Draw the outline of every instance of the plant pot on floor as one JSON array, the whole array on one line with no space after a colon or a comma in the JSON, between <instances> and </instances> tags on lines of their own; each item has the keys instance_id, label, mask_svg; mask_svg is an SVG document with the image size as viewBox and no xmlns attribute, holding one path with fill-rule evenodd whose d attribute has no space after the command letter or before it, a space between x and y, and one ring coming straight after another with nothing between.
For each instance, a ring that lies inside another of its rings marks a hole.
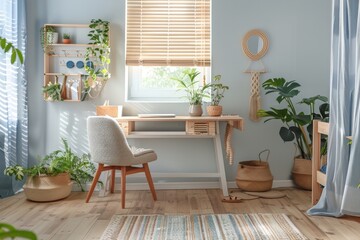
<instances>
[{"instance_id":1,"label":"plant pot on floor","mask_svg":"<svg viewBox=\"0 0 360 240\"><path fill-rule=\"evenodd\" d=\"M308 190L312 190L312 161L307 159L295 158L293 167L292 172L293 182L294 180L295 185L303 189Z\"/></svg>"},{"instance_id":2,"label":"plant pot on floor","mask_svg":"<svg viewBox=\"0 0 360 240\"><path fill-rule=\"evenodd\" d=\"M211 106L207 106L207 112L209 116L220 116L222 113L222 106L216 105L218 106L209 105Z\"/></svg>"},{"instance_id":3,"label":"plant pot on floor","mask_svg":"<svg viewBox=\"0 0 360 240\"><path fill-rule=\"evenodd\" d=\"M28 200L39 202L44 202L60 200L69 196L71 192L73 183L70 179L70 175L67 173L63 173L55 176L51 176L45 175L38 176L28 177L23 187L25 195Z\"/></svg>"},{"instance_id":4,"label":"plant pot on floor","mask_svg":"<svg viewBox=\"0 0 360 240\"><path fill-rule=\"evenodd\" d=\"M189 108L189 115L192 116L201 116L203 114L202 105L190 105Z\"/></svg>"}]
</instances>

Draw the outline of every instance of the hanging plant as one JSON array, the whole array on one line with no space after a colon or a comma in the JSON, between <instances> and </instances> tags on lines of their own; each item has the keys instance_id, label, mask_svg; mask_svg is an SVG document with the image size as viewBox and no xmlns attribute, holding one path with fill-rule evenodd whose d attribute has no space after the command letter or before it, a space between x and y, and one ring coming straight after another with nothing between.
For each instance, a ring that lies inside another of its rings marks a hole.
<instances>
[{"instance_id":1,"label":"hanging plant","mask_svg":"<svg viewBox=\"0 0 360 240\"><path fill-rule=\"evenodd\" d=\"M58 34L56 31L55 27L51 26L44 26L40 28L40 40L42 48L45 53L50 53L49 44L56 44L58 41Z\"/></svg>"},{"instance_id":2,"label":"hanging plant","mask_svg":"<svg viewBox=\"0 0 360 240\"><path fill-rule=\"evenodd\" d=\"M110 67L110 50L109 27L109 22L99 19L92 19L89 26L90 30L88 36L90 40L89 44L93 44L91 47L87 47L85 57L85 61L90 64L86 64L85 69L89 76L85 81L85 87L88 93L90 89L98 86L102 88L107 80L110 78L109 65Z\"/></svg>"}]
</instances>

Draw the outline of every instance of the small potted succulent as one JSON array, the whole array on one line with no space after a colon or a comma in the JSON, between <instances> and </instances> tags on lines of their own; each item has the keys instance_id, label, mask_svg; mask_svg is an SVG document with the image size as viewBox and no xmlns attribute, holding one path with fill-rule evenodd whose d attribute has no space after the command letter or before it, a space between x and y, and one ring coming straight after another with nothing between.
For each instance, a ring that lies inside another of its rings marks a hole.
<instances>
[{"instance_id":1,"label":"small potted succulent","mask_svg":"<svg viewBox=\"0 0 360 240\"><path fill-rule=\"evenodd\" d=\"M63 36L62 42L65 44L70 44L71 43L71 39L70 36L71 38L70 34L66 33L64 33Z\"/></svg>"},{"instance_id":2,"label":"small potted succulent","mask_svg":"<svg viewBox=\"0 0 360 240\"><path fill-rule=\"evenodd\" d=\"M220 105L219 104L221 100L224 96L224 92L229 89L229 87L225 85L224 85L220 82L221 78L221 75L217 75L213 78L213 82L214 83L210 84L211 94L211 106L210 104L207 108L207 112L209 116L220 116L222 113L222 106Z\"/></svg>"}]
</instances>

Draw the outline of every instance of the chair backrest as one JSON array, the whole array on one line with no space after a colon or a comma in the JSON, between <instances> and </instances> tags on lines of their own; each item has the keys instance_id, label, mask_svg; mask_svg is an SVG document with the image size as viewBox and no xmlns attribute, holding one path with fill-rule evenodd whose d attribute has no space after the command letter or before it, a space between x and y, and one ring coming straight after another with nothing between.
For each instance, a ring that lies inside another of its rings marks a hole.
<instances>
[{"instance_id":1,"label":"chair backrest","mask_svg":"<svg viewBox=\"0 0 360 240\"><path fill-rule=\"evenodd\" d=\"M90 116L87 120L87 127L89 143L90 152L92 161L109 165L126 166L130 166L133 156L123 131L116 120L110 117L104 116Z\"/></svg>"}]
</instances>

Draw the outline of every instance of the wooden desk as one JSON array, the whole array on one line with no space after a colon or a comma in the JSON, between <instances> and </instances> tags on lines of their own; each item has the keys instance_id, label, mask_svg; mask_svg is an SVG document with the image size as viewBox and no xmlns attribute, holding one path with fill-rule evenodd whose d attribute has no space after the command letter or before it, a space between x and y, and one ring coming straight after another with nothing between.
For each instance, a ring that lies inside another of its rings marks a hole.
<instances>
[{"instance_id":1,"label":"wooden desk","mask_svg":"<svg viewBox=\"0 0 360 240\"><path fill-rule=\"evenodd\" d=\"M224 161L219 128L219 122L226 122L227 124L225 136L225 145L227 156L231 164L233 160L233 153L231 143L231 136L233 128L240 130L243 130L244 122L242 117L231 115L230 116L210 117L206 116L202 117L178 116L169 118L140 118L136 116L126 116L116 119L124 130L124 131L128 138L212 138L214 141L214 146L218 173L179 173L175 174L171 173L171 177L194 177L198 178L201 177L205 178L214 177L219 177L221 186L224 196L228 196L228 191L224 165ZM185 129L182 131L136 131L136 122L185 122ZM170 177L170 174L163 174L162 177Z\"/></svg>"}]
</instances>

